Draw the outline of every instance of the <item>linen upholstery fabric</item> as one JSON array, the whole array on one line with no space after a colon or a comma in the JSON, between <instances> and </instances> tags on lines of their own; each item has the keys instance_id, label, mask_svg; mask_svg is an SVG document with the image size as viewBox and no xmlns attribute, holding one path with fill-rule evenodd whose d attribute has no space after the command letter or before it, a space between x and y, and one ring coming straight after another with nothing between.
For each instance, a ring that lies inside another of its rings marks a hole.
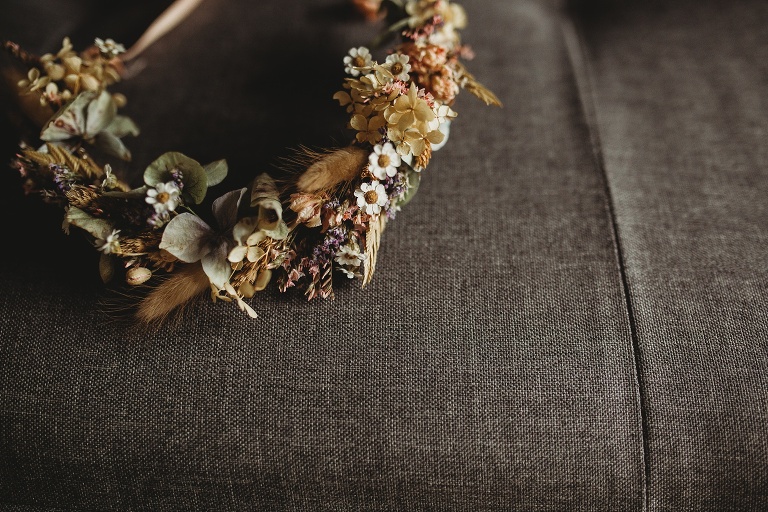
<instances>
[{"instance_id":1,"label":"linen upholstery fabric","mask_svg":"<svg viewBox=\"0 0 768 512\"><path fill-rule=\"evenodd\" d=\"M388 228L375 281L365 292L343 285L335 301L305 304L302 297L269 296L255 300L262 319L254 323L229 306L195 305L181 326L145 338L113 324L95 306L101 293L94 279L94 257L63 257L66 267L42 267L49 246L70 250L78 243L29 222L17 230L28 250L4 255L0 387L0 501L81 510L242 510L263 509L472 510L637 509L643 485L642 435L631 340L602 179L594 163L556 12L536 2L494 5L466 2L474 23L465 36L481 51L472 66L508 105L507 110L490 111L463 98L451 145L437 155L418 197ZM330 98L342 78L340 60L349 47L371 38L372 28L337 16L333 2L238 2L209 0L181 27L148 51L143 72L120 87L131 100L126 110L144 129L140 141L128 141L138 170L165 150L181 150L203 161L227 156L235 175L226 183L238 187L291 145L331 143L327 130L338 120L337 140L344 140L343 118ZM41 51L41 41L26 31L15 37Z\"/></svg>"},{"instance_id":2,"label":"linen upholstery fabric","mask_svg":"<svg viewBox=\"0 0 768 512\"><path fill-rule=\"evenodd\" d=\"M765 308L768 297L768 202L768 4L758 1L733 2L699 1L657 3L628 2L578 10L592 67L597 122L616 215L639 346L643 403L647 421L649 477L648 493L650 510L768 510L768 371L768 325Z\"/></svg>"},{"instance_id":3,"label":"linen upholstery fabric","mask_svg":"<svg viewBox=\"0 0 768 512\"><path fill-rule=\"evenodd\" d=\"M101 292L91 250L57 232L55 213L15 197L2 205L6 217L21 218L6 234L27 252L3 252L0 336L0 504L0 510L356 510L709 510L765 508L765 320L764 207L737 200L764 196L765 147L754 142L765 129L765 110L752 112L766 73L750 55L765 50L763 7L748 1L714 21L721 4L639 7L628 1L572 5L586 42L586 58L560 33L561 15L552 2L465 2L472 22L465 37L479 52L470 68L507 103L504 111L486 110L462 96L451 142L435 157L417 197L387 229L374 283L364 292L342 285L335 302L305 304L300 296L269 295L254 302L262 318L254 323L229 307L198 303L180 327L142 336L114 323L96 307ZM163 151L178 149L206 162L226 155L234 172L220 191L234 189L296 144L328 145L328 127L345 123L330 97L341 79L340 58L349 47L370 39L373 29L352 20L333 1L239 3L209 0L184 25L150 49L142 74L119 86L144 134L130 145L136 173ZM47 1L10 2L0 31L38 51L50 51L68 32L83 44L95 36L133 39L161 7L144 3L128 11L77 1L72 19L58 20ZM18 22L24 12L41 12L49 32ZM746 27L736 40L729 37L735 25ZM704 95L696 109L682 108ZM5 174L8 191L18 183ZM51 246L59 264L51 268Z\"/></svg>"}]
</instances>

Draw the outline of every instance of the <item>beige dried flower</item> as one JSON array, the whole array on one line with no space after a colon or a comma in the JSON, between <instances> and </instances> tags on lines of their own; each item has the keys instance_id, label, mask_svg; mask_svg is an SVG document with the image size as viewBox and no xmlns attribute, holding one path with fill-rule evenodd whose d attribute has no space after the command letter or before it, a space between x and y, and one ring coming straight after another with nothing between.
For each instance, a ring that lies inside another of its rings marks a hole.
<instances>
[{"instance_id":1,"label":"beige dried flower","mask_svg":"<svg viewBox=\"0 0 768 512\"><path fill-rule=\"evenodd\" d=\"M415 84L411 84L408 94L399 96L394 102L392 106L386 109L385 114L386 120L390 127L396 127L396 129L403 132L411 128L420 123L428 123L435 119L435 115L428 103L423 99L418 97L418 89Z\"/></svg>"},{"instance_id":2,"label":"beige dried flower","mask_svg":"<svg viewBox=\"0 0 768 512\"><path fill-rule=\"evenodd\" d=\"M383 134L380 130L385 127L387 123L383 115L379 114L367 119L364 115L356 114L352 118L350 123L353 129L358 131L356 137L359 143L368 142L372 144L376 144L383 139Z\"/></svg>"}]
</instances>

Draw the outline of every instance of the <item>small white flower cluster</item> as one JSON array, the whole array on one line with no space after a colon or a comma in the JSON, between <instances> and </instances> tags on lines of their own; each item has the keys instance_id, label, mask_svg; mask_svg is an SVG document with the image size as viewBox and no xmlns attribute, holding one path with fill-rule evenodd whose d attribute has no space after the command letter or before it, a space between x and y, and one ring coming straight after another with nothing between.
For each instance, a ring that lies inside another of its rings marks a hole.
<instances>
[{"instance_id":1,"label":"small white flower cluster","mask_svg":"<svg viewBox=\"0 0 768 512\"><path fill-rule=\"evenodd\" d=\"M465 10L460 5L446 1L426 0L409 0L405 6L408 16L408 24L411 28L419 26L435 16L439 16L443 21L427 39L430 44L445 46L459 44L458 31L467 27L467 16Z\"/></svg>"},{"instance_id":2,"label":"small white flower cluster","mask_svg":"<svg viewBox=\"0 0 768 512\"><path fill-rule=\"evenodd\" d=\"M111 58L115 57L126 52L124 45L117 43L112 39L110 38L103 40L100 38L95 38L95 44L101 54Z\"/></svg>"},{"instance_id":3,"label":"small white flower cluster","mask_svg":"<svg viewBox=\"0 0 768 512\"><path fill-rule=\"evenodd\" d=\"M414 159L423 156L428 159L428 149L434 151L442 147L447 139L450 122L456 115L449 105L441 103L414 83L410 75L412 64L409 56L398 52L389 55L384 64L379 64L373 60L367 47L352 48L344 60L346 72L353 78L348 78L344 91L338 92L334 97L351 114L350 125L357 133L356 138L359 143L366 143L376 146L382 143L389 144L397 155L411 165ZM417 163L412 167L420 171L424 166ZM385 176L376 176L383 180ZM375 158L379 160L380 152ZM373 166L374 170L380 167Z\"/></svg>"}]
</instances>

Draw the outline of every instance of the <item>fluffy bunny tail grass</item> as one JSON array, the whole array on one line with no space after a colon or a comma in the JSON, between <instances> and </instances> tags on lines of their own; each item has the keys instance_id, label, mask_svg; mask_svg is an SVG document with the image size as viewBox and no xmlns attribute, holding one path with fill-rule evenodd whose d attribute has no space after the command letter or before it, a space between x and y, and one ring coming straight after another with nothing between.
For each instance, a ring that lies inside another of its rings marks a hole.
<instances>
[{"instance_id":1,"label":"fluffy bunny tail grass","mask_svg":"<svg viewBox=\"0 0 768 512\"><path fill-rule=\"evenodd\" d=\"M172 275L162 284L141 301L136 316L139 321L147 325L166 322L173 313L210 288L209 281L200 264L186 266Z\"/></svg>"},{"instance_id":2,"label":"fluffy bunny tail grass","mask_svg":"<svg viewBox=\"0 0 768 512\"><path fill-rule=\"evenodd\" d=\"M314 161L304 173L298 178L297 187L300 192L309 193L314 193L325 190L329 190L342 183L350 181L361 174L367 162L368 152L362 148L354 146L343 148L323 154L318 152L307 156Z\"/></svg>"}]
</instances>

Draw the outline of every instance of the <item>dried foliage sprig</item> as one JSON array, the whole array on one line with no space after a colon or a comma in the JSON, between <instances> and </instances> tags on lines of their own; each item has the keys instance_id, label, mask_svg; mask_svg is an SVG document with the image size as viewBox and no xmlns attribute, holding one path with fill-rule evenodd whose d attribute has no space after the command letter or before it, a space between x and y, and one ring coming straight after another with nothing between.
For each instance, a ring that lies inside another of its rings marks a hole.
<instances>
[{"instance_id":1,"label":"dried foliage sprig","mask_svg":"<svg viewBox=\"0 0 768 512\"><path fill-rule=\"evenodd\" d=\"M456 112L451 108L462 87L490 105L500 105L499 99L468 72L461 60L471 54L458 37L467 20L463 8L447 0L399 0L386 3L392 31L402 37L383 62L376 61L367 47L352 48L343 61L347 79L334 97L347 112L354 139L348 147L317 151L301 151L302 172L280 189L268 174L258 175L248 187L226 193L213 202L213 226L202 220L193 210L205 200L209 189L224 180L229 169L224 159L205 165L175 151L162 155L144 171L142 187L132 189L117 179L108 162L98 163L88 152L93 145L105 156L130 161L131 154L121 139L140 134L134 121L117 113L127 100L107 89L121 78L124 48L113 41L97 39L94 46L78 54L66 38L59 52L36 58L10 42L4 45L26 71L18 86L23 93L38 95L41 108L51 109L50 120L41 127L39 141L25 141L13 165L24 177L26 191L65 208L65 231L75 228L84 232L101 255L100 272L105 282L122 279L128 286L147 286L149 291L137 306L137 319L148 324L165 320L173 311L208 289L213 299L233 302L253 318L257 314L246 301L275 281L281 291L301 287L308 299L333 297L333 276L337 274L369 284L372 279L385 225L413 196L434 153L446 143ZM381 1L354 2L372 18Z\"/></svg>"}]
</instances>

